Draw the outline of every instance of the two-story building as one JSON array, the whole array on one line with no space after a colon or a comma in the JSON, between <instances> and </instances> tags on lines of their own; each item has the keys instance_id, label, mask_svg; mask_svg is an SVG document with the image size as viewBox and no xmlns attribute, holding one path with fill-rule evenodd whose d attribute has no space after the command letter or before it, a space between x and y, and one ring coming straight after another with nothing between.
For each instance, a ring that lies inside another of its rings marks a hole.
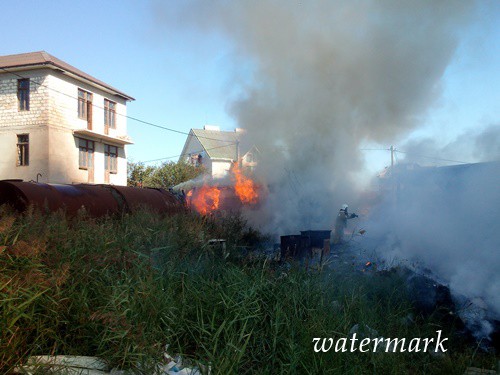
<instances>
[{"instance_id":1,"label":"two-story building","mask_svg":"<svg viewBox=\"0 0 500 375\"><path fill-rule=\"evenodd\" d=\"M127 135L126 112L126 104L134 98L91 76L45 52L41 51L0 57L0 179L19 179L53 183L106 183L118 185L127 185L127 163L125 146L133 143Z\"/></svg>"}]
</instances>

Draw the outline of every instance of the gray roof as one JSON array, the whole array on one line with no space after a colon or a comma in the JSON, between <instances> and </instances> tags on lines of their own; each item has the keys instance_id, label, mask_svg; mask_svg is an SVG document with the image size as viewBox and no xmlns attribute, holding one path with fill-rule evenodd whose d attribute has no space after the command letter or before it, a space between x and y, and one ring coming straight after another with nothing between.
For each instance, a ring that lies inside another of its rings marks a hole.
<instances>
[{"instance_id":1,"label":"gray roof","mask_svg":"<svg viewBox=\"0 0 500 375\"><path fill-rule=\"evenodd\" d=\"M103 87L113 92L117 95L127 100L134 100L134 98L97 79L61 60L51 55L44 51L37 51L39 52L24 53L20 54L0 56L0 68L11 69L15 69L33 66L34 67L38 67L41 65L45 65L55 67L95 84Z\"/></svg>"},{"instance_id":2,"label":"gray roof","mask_svg":"<svg viewBox=\"0 0 500 375\"><path fill-rule=\"evenodd\" d=\"M222 131L198 129L191 129L191 131L200 142L211 159L218 158L236 160L237 148L237 143L241 140L242 132L230 131ZM240 155L243 155L241 148L240 151Z\"/></svg>"}]
</instances>

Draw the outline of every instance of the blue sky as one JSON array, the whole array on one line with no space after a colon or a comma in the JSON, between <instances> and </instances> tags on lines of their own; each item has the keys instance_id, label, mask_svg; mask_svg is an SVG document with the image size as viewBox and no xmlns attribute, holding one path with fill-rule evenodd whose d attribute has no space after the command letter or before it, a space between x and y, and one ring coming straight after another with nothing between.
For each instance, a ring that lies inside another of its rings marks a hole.
<instances>
[{"instance_id":1,"label":"blue sky","mask_svg":"<svg viewBox=\"0 0 500 375\"><path fill-rule=\"evenodd\" d=\"M162 25L154 3L146 1L26 1L3 1L0 17L0 55L43 50L110 84L136 98L128 107L129 116L160 125L187 132L192 128L199 128L208 123L220 125L224 129L233 129L238 125L226 112L228 102L240 94L241 80L249 79L251 68L234 59L230 42L217 35L202 36L198 33L178 32ZM421 127L411 137L437 136L445 144L467 129L483 127L500 122L500 3L489 1L476 22L463 31L463 40L452 63L445 72L441 96L436 105L426 116ZM144 161L179 155L186 138L184 135L157 129L129 120L127 129L136 144L128 148L129 158L135 161ZM375 156L376 152L369 155L375 168L383 167L388 155ZM171 1L168 6L177 6L179 2ZM394 139L395 146L405 139Z\"/></svg>"},{"instance_id":2,"label":"blue sky","mask_svg":"<svg viewBox=\"0 0 500 375\"><path fill-rule=\"evenodd\" d=\"M428 133L442 136L445 139L453 138L462 129L486 126L492 123L500 124L500 2L496 2L495 6L489 7L482 7L477 21L469 28L463 30L462 42L459 46L454 59L444 74L443 85L443 94L435 109L431 111L427 122L427 126L423 126L416 134L424 134ZM443 126L436 132L431 131L438 125ZM492 5L491 1L481 3Z\"/></svg>"},{"instance_id":3,"label":"blue sky","mask_svg":"<svg viewBox=\"0 0 500 375\"><path fill-rule=\"evenodd\" d=\"M224 73L227 69L224 52L218 52L217 46L209 45L192 51L184 40L167 40L156 23L153 6L147 2L129 1L23 1L3 1L0 16L0 33L2 40L0 47L0 55L4 55L44 50L57 57L132 96L137 100L128 104L128 116L187 132L193 127L202 127L206 122L234 129L234 123L226 114L224 108ZM128 148L129 157L136 161L160 158L180 154L186 136L154 128L129 120L127 129L136 144Z\"/></svg>"}]
</instances>

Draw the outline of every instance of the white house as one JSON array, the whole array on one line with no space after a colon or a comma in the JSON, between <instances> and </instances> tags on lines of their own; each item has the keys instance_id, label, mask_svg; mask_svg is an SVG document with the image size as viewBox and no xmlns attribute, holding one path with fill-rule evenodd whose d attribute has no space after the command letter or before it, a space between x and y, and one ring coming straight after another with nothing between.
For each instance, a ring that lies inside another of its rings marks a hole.
<instances>
[{"instance_id":1,"label":"white house","mask_svg":"<svg viewBox=\"0 0 500 375\"><path fill-rule=\"evenodd\" d=\"M181 155L178 161L184 161L197 166L203 165L208 173L214 178L221 178L227 175L233 163L239 160L244 168L253 169L256 164L256 157L257 149L246 145L244 134L244 130L240 129L233 131L221 131L218 126L209 125L205 125L203 129L191 129L188 136Z\"/></svg>"},{"instance_id":2,"label":"white house","mask_svg":"<svg viewBox=\"0 0 500 375\"><path fill-rule=\"evenodd\" d=\"M0 179L19 179L55 183L106 183L126 186L127 166L125 146L132 143L127 135L126 120L126 104L132 97L89 75L45 52L41 51L0 57Z\"/></svg>"}]
</instances>

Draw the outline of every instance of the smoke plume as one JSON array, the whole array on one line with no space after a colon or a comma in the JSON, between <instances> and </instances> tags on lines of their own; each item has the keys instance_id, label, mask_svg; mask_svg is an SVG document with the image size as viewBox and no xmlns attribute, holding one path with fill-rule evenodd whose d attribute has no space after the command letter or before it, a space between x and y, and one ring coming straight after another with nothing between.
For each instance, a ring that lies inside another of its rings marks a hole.
<instances>
[{"instance_id":1,"label":"smoke plume","mask_svg":"<svg viewBox=\"0 0 500 375\"><path fill-rule=\"evenodd\" d=\"M376 244L379 250L386 259L416 263L431 270L441 281L450 286L452 293L460 299L464 296L471 300L481 300L496 319L500 318L500 274L498 270L500 266L500 253L498 249L500 242L500 233L498 225L500 218L498 207L500 200L500 162L495 162L437 167L423 167L397 171L393 181L387 181L386 188L387 195L383 204L377 207L371 221L367 225L367 232L371 234L365 241L365 245ZM488 336L488 324L481 321L480 335ZM382 241L377 244L373 241Z\"/></svg>"},{"instance_id":2,"label":"smoke plume","mask_svg":"<svg viewBox=\"0 0 500 375\"><path fill-rule=\"evenodd\" d=\"M168 7L160 6L162 23L169 25L169 31L194 33L202 41L207 34L219 36L231 43L234 60L243 67L235 82L243 93L227 104L239 127L247 129L251 141L260 151L259 174L270 190L267 199L256 215L254 223L275 234L288 234L307 229L330 229L341 203L352 203L356 197L356 177L364 167L359 145L371 142L390 144L420 126L428 110L440 99L443 74L453 59L462 33L475 16L476 3L464 1L395 1L391 0L337 1L213 1L191 0ZM421 180L407 181L407 194L400 197L399 205L387 204L379 208L367 233L381 237L390 232L396 241L385 246L383 256L420 260L446 281L455 293L484 298L490 309L500 313L499 244L498 184L486 170L468 169L457 178L445 175L421 174ZM499 141L498 125L484 131L467 133L448 145L432 140L409 143L403 148L410 162L412 155L427 155L469 161L498 159Z\"/></svg>"},{"instance_id":3,"label":"smoke plume","mask_svg":"<svg viewBox=\"0 0 500 375\"><path fill-rule=\"evenodd\" d=\"M161 20L172 29L202 34L215 33L232 42L235 61L245 61L245 66L251 66L251 76L245 79L242 96L227 105L240 127L247 129L251 140L260 150L260 172L270 189L266 205L258 214L258 222L276 234L308 227L315 229L331 226L340 205L355 198L355 174L364 168L358 145L365 141L388 142L418 126L420 119L440 95L440 81L457 48L460 29L469 22L472 6L470 2L374 1L209 1L194 0L160 8Z\"/></svg>"},{"instance_id":4,"label":"smoke plume","mask_svg":"<svg viewBox=\"0 0 500 375\"><path fill-rule=\"evenodd\" d=\"M467 131L459 135L455 140L443 144L442 141L434 138L428 138L409 141L400 148L405 151L404 162L415 163L422 165L444 165L452 163L446 160L453 160L463 162L484 162L500 160L500 124L496 123L480 129L475 128Z\"/></svg>"},{"instance_id":5,"label":"smoke plume","mask_svg":"<svg viewBox=\"0 0 500 375\"><path fill-rule=\"evenodd\" d=\"M372 239L385 239L377 244L384 259L415 263L432 271L433 275L449 286L458 304L458 313L478 339L488 337L493 328L488 320L500 318L500 298L498 292L500 288L500 254L498 250L500 239L499 223L500 181L500 125L494 123L484 128L468 130L449 142L434 138L412 140L401 146L405 153L403 163L397 166L394 172L394 179L385 181L385 202L375 209L376 213L366 225L371 237L366 239L365 246L374 245ZM450 160L465 162L480 162L471 164L458 164Z\"/></svg>"}]
</instances>

